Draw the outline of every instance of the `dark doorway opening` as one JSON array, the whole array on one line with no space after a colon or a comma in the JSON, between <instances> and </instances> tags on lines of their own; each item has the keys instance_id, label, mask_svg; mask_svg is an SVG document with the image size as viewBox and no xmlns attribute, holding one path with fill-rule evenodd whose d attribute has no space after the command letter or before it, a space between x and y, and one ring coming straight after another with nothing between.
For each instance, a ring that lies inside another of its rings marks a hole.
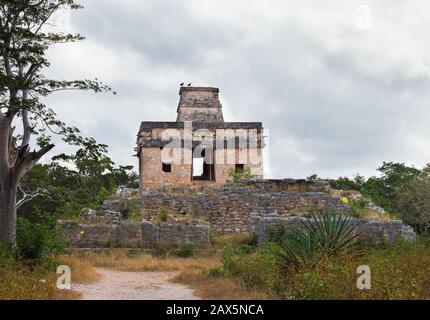
<instances>
[{"instance_id":1,"label":"dark doorway opening","mask_svg":"<svg viewBox=\"0 0 430 320\"><path fill-rule=\"evenodd\" d=\"M199 154L198 152L197 156L194 151L193 153L192 176L192 181L215 181L215 167L213 163L212 153L205 153L205 149Z\"/></svg>"}]
</instances>

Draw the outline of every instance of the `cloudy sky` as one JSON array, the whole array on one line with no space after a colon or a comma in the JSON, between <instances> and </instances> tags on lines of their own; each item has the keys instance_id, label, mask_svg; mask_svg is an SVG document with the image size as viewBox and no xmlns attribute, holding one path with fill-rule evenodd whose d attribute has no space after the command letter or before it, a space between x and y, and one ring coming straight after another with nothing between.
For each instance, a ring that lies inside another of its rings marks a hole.
<instances>
[{"instance_id":1,"label":"cloudy sky","mask_svg":"<svg viewBox=\"0 0 430 320\"><path fill-rule=\"evenodd\" d=\"M430 37L429 2L424 0L346 0L271 0L267 1L249 0L80 0L86 9L69 14L65 13L56 18L57 27L69 31L78 32L88 37L85 42L58 46L49 52L52 65L49 74L58 79L97 78L112 86L119 94L63 93L50 97L48 102L68 124L76 125L86 134L108 145L112 157L119 164L137 164L137 158L133 158L136 136L140 121L175 120L178 100L178 84L182 82L219 87L226 121L262 121L270 133L270 162L266 163L267 177L305 177L314 173L324 177L352 176L355 172L371 176L383 161L399 161L419 167L430 161ZM57 152L64 150L59 144Z\"/></svg>"}]
</instances>

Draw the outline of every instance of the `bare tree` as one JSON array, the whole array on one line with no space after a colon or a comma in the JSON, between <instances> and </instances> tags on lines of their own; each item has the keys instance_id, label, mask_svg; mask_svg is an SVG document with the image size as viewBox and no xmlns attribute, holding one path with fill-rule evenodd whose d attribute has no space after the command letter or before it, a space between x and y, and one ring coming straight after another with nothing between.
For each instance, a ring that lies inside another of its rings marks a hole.
<instances>
[{"instance_id":1,"label":"bare tree","mask_svg":"<svg viewBox=\"0 0 430 320\"><path fill-rule=\"evenodd\" d=\"M50 133L63 134L65 142L71 137L75 139L79 129L68 127L56 117L55 112L41 102L40 98L61 90L92 90L96 92L109 91L110 88L101 84L96 80L85 80L59 81L46 78L43 73L50 65L46 57L46 52L51 45L76 41L84 39L80 35L46 32L44 27L57 11L67 9L82 9L74 0L0 0L0 7L0 240L11 246L15 246L16 238L17 190L21 180L43 156L55 146L51 142ZM15 121L20 121L22 131L19 135L15 133ZM32 149L30 145L32 136L36 136L36 144Z\"/></svg>"}]
</instances>

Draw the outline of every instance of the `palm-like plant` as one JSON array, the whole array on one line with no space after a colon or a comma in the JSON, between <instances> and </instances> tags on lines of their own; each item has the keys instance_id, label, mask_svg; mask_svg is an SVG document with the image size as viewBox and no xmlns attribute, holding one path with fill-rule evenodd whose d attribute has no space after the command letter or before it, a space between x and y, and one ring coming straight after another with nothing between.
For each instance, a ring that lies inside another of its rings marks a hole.
<instances>
[{"instance_id":1,"label":"palm-like plant","mask_svg":"<svg viewBox=\"0 0 430 320\"><path fill-rule=\"evenodd\" d=\"M355 231L360 222L353 222L349 216L345 216L337 215L328 211L323 212L313 212L310 217L303 221L301 227L293 227L289 229L284 238L276 243L269 244L269 250L273 253L286 265L292 265L298 267L306 265L319 257L349 254L352 252L352 248L357 244L357 239L361 233Z\"/></svg>"},{"instance_id":2,"label":"palm-like plant","mask_svg":"<svg viewBox=\"0 0 430 320\"><path fill-rule=\"evenodd\" d=\"M321 213L314 213L303 223L304 233L316 238L316 242L323 253L330 254L338 254L347 251L357 243L357 239L361 233L355 232L357 227L361 222L360 221L352 222L350 216L337 215L328 211Z\"/></svg>"}]
</instances>

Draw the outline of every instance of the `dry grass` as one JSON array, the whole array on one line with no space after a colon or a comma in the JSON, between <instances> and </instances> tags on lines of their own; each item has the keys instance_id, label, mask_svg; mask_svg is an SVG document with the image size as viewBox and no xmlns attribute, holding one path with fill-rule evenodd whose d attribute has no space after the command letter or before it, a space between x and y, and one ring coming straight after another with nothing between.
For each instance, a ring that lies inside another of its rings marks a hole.
<instances>
[{"instance_id":1,"label":"dry grass","mask_svg":"<svg viewBox=\"0 0 430 320\"><path fill-rule=\"evenodd\" d=\"M60 264L69 266L71 269L72 282L81 283L89 283L94 282L99 280L100 276L95 270L93 264L89 261L85 259L81 259L81 258L74 255L65 255L60 257Z\"/></svg>"},{"instance_id":2,"label":"dry grass","mask_svg":"<svg viewBox=\"0 0 430 320\"><path fill-rule=\"evenodd\" d=\"M382 214L373 210L365 209L360 213L360 218L372 219L376 220L387 221L396 220L399 219L395 217L388 213Z\"/></svg>"},{"instance_id":3,"label":"dry grass","mask_svg":"<svg viewBox=\"0 0 430 320\"><path fill-rule=\"evenodd\" d=\"M71 290L56 290L52 297L51 296L51 300L77 300L81 298L82 294L78 292Z\"/></svg>"},{"instance_id":4,"label":"dry grass","mask_svg":"<svg viewBox=\"0 0 430 320\"><path fill-rule=\"evenodd\" d=\"M173 279L173 282L179 283L187 285L196 291L196 294L203 299L210 300L264 300L268 299L267 295L261 292L248 290L241 286L239 281L235 278L215 277L206 276L201 270L194 270L192 271L185 271Z\"/></svg>"},{"instance_id":5,"label":"dry grass","mask_svg":"<svg viewBox=\"0 0 430 320\"><path fill-rule=\"evenodd\" d=\"M88 252L84 253L75 252L61 260L67 264L67 260L73 267L73 264L106 268L110 268L123 271L178 271L215 268L220 267L219 258L216 257L200 256L189 258L172 257L160 258L154 257L149 254L143 253L135 255L129 255L127 252L118 250L107 251L109 252L97 253Z\"/></svg>"},{"instance_id":6,"label":"dry grass","mask_svg":"<svg viewBox=\"0 0 430 320\"><path fill-rule=\"evenodd\" d=\"M31 271L15 266L16 267L2 269L0 275L0 300L46 300L51 298L54 294L56 290L55 283L55 276L52 274L47 274L43 272Z\"/></svg>"},{"instance_id":7,"label":"dry grass","mask_svg":"<svg viewBox=\"0 0 430 320\"><path fill-rule=\"evenodd\" d=\"M222 245L226 243L237 244L241 244L245 243L250 240L250 236L248 232L244 233L220 234L214 236L212 242L216 245Z\"/></svg>"},{"instance_id":8,"label":"dry grass","mask_svg":"<svg viewBox=\"0 0 430 320\"><path fill-rule=\"evenodd\" d=\"M0 275L0 300L75 300L80 298L81 294L71 290L60 290L56 288L56 276L55 272L38 271L34 270L30 271L23 267L14 266L14 269L2 269Z\"/></svg>"}]
</instances>

